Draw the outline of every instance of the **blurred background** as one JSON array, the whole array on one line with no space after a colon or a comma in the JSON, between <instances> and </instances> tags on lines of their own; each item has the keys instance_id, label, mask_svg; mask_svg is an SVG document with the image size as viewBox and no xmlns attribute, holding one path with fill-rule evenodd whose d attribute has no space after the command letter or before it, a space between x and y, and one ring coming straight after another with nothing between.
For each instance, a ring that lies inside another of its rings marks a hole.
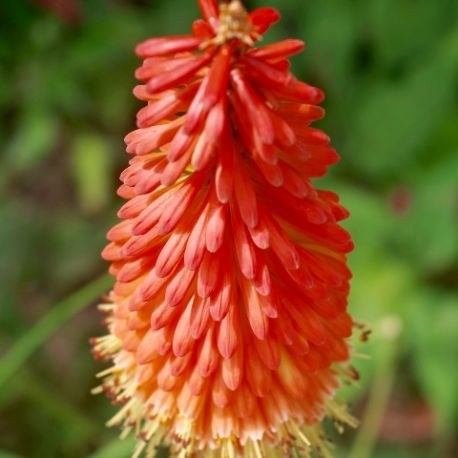
<instances>
[{"instance_id":1,"label":"blurred background","mask_svg":"<svg viewBox=\"0 0 458 458\"><path fill-rule=\"evenodd\" d=\"M307 40L309 50L293 60L296 74L326 91L328 116L319 125L330 134L343 159L321 185L338 191L353 215L345 224L355 236L356 249L351 258L354 277L350 306L354 316L373 330L368 343L358 331L354 340L357 354L354 363L361 375L358 389L343 389L341 393L362 422L361 428L337 438L336 457L365 458L458 457L456 438L458 418L458 3L454 0L262 0L263 5L279 7L284 20L270 31L267 41L295 36ZM134 44L153 35L187 33L198 14L195 0L1 0L0 9L0 287L0 458L128 458L133 443L117 441L117 431L103 427L114 410L103 396L92 397L88 391L97 384L93 375L104 367L89 355L88 338L104 333L95 306L97 297L111 285L100 257L105 232L115 222L117 177L127 162L122 137L134 127L135 113L141 105L131 94L137 61L133 52ZM260 6L261 0L245 1L248 7Z\"/></svg>"}]
</instances>

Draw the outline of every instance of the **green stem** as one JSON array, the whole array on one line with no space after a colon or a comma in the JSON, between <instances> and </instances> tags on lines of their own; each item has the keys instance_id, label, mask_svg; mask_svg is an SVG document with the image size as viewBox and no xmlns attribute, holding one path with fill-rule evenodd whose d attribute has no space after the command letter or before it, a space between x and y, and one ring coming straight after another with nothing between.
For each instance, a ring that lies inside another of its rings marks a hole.
<instances>
[{"instance_id":1,"label":"green stem","mask_svg":"<svg viewBox=\"0 0 458 458\"><path fill-rule=\"evenodd\" d=\"M116 438L94 453L89 456L89 458L126 458L131 456L136 444L136 439L132 437L123 440Z\"/></svg>"},{"instance_id":2,"label":"green stem","mask_svg":"<svg viewBox=\"0 0 458 458\"><path fill-rule=\"evenodd\" d=\"M0 450L0 458L22 458L22 457L18 455L8 451L4 450Z\"/></svg>"},{"instance_id":3,"label":"green stem","mask_svg":"<svg viewBox=\"0 0 458 458\"><path fill-rule=\"evenodd\" d=\"M94 298L98 297L111 286L112 280L108 275L105 275L77 291L59 303L54 307L39 321L21 337L20 337L0 360L0 389L8 382L27 360L45 341L78 312L87 306Z\"/></svg>"},{"instance_id":4,"label":"green stem","mask_svg":"<svg viewBox=\"0 0 458 458\"><path fill-rule=\"evenodd\" d=\"M380 426L384 416L391 394L395 380L398 357L399 339L386 342L387 347L384 357L377 367L374 376L374 381L371 388L363 419L352 449L349 458L369 458L373 456L373 452L378 438Z\"/></svg>"}]
</instances>

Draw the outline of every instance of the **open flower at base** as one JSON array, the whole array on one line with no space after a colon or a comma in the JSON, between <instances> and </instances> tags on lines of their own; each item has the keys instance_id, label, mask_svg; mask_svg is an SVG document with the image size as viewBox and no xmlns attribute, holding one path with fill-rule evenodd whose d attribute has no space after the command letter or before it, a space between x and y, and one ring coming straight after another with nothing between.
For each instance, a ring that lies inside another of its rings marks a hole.
<instances>
[{"instance_id":1,"label":"open flower at base","mask_svg":"<svg viewBox=\"0 0 458 458\"><path fill-rule=\"evenodd\" d=\"M108 335L94 340L94 354L112 361L114 366L102 373L104 391L122 406L111 422L140 438L135 455L153 456L159 443L171 445L172 456L249 457L328 454L328 443L320 424L326 415L339 424L355 422L332 398L342 378L351 378L348 338L352 333L352 319L346 310L350 275L345 255L354 248L349 234L337 224L348 215L335 193L315 189L310 180L323 175L339 158L325 134L309 125L325 113L316 105L324 99L321 91L296 79L289 71L288 58L304 49L301 40L287 40L267 46L253 46L280 15L269 7L247 13L239 1L219 4L214 0L199 1L205 19L195 21L192 35L149 39L137 47L137 54L145 60L135 75L145 83L135 88L134 95L148 103L137 115L138 129L126 136L127 150L133 157L123 174L119 195L128 201L118 213L123 221L108 232L110 243L103 253L117 282L101 308L107 312Z\"/></svg>"}]
</instances>

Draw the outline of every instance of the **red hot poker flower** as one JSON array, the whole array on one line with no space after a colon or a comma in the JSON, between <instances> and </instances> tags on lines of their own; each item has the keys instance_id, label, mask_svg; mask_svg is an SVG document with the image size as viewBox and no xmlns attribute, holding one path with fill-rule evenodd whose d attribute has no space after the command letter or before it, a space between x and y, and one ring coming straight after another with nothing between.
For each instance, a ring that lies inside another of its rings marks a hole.
<instances>
[{"instance_id":1,"label":"red hot poker flower","mask_svg":"<svg viewBox=\"0 0 458 458\"><path fill-rule=\"evenodd\" d=\"M275 457L296 452L309 456L314 450L326 455L326 443L320 424L325 416L352 424L352 418L332 398L341 378L350 376L348 338L352 331L352 320L346 310L350 275L345 256L354 247L348 233L337 224L348 215L335 193L315 189L310 179L321 176L339 159L324 133L310 126L325 113L316 105L324 99L320 90L297 80L289 71L289 57L303 50L303 42L291 39L260 47L253 46L280 16L273 8L260 8L248 14L238 0L218 5L217 0L199 0L204 19L193 22L192 35L150 39L137 46L137 54L145 60L135 75L145 83L135 88L134 94L148 104L137 114L138 129L126 136L127 151L134 156L121 177L120 196L128 200L118 213L123 221L107 233L110 243L103 253L117 282L102 309L108 313L109 335L94 340L95 355L113 360L113 367L102 374L104 390L123 406L110 423L122 425L126 434L132 430L141 439L135 455L154 456L156 446L163 441L172 447L172 456L225 457Z\"/></svg>"}]
</instances>

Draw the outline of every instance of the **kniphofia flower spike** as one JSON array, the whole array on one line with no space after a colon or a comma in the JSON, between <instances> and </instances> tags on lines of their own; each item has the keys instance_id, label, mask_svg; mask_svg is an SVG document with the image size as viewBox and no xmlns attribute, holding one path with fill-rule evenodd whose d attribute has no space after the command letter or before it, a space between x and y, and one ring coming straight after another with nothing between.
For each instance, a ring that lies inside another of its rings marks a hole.
<instances>
[{"instance_id":1,"label":"kniphofia flower spike","mask_svg":"<svg viewBox=\"0 0 458 458\"><path fill-rule=\"evenodd\" d=\"M277 10L262 7L248 14L239 0L218 4L217 0L199 0L203 18L193 23L192 35L148 39L135 50L144 61L135 76L145 83L135 88L134 95L148 104L137 114L138 129L126 136L127 150L133 157L123 174L119 195L128 201L118 213L123 221L107 233L110 243L102 253L117 281L101 310L107 311L109 335L94 340L94 354L112 360L113 366L101 374L103 390L123 407L109 424L121 424L125 435L132 431L140 440L134 455L153 456L159 443L170 444L173 457L260 457L328 455L328 444L320 423L327 415L338 424L355 422L332 397L342 378L351 378L348 338L352 331L352 319L346 310L350 275L345 256L354 247L348 233L337 224L348 215L335 193L315 189L310 180L323 175L339 158L325 134L309 125L323 116L321 90L299 81L289 71L289 57L303 50L303 41L289 39L271 45L255 46L267 29L280 19Z\"/></svg>"}]
</instances>

